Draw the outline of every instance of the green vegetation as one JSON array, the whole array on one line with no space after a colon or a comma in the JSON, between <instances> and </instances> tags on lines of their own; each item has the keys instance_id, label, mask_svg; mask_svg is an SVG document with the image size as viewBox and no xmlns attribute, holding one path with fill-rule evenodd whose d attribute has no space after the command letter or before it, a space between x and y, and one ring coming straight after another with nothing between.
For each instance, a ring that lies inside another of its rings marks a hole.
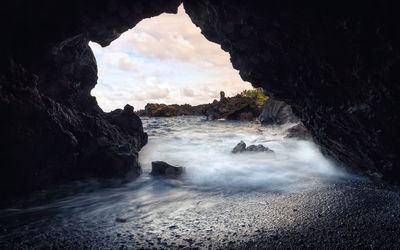
<instances>
[{"instance_id":1,"label":"green vegetation","mask_svg":"<svg viewBox=\"0 0 400 250\"><path fill-rule=\"evenodd\" d=\"M263 105L265 101L267 101L269 97L268 96L264 96L260 88L256 88L258 89L249 90L245 90L239 94L242 96L250 98L255 98L259 99L257 101L258 104Z\"/></svg>"}]
</instances>

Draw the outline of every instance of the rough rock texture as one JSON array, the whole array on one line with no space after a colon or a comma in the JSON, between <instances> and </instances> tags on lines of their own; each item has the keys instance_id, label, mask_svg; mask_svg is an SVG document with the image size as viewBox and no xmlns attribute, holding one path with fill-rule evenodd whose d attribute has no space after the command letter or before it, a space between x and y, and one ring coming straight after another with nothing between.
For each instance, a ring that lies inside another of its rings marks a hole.
<instances>
[{"instance_id":1,"label":"rough rock texture","mask_svg":"<svg viewBox=\"0 0 400 250\"><path fill-rule=\"evenodd\" d=\"M139 110L136 114L140 116L155 117L173 117L178 115L178 110L176 106L163 104L147 103L144 110Z\"/></svg>"},{"instance_id":2,"label":"rough rock texture","mask_svg":"<svg viewBox=\"0 0 400 250\"><path fill-rule=\"evenodd\" d=\"M232 97L225 97L225 92L221 91L219 101L215 100L210 104L205 105L203 108L202 113L207 116L207 119L210 120L222 119L231 120L252 121L256 119L261 112L261 107L257 102L257 98L252 98L246 97L239 95Z\"/></svg>"},{"instance_id":3,"label":"rough rock texture","mask_svg":"<svg viewBox=\"0 0 400 250\"><path fill-rule=\"evenodd\" d=\"M292 110L289 105L282 101L276 100L270 98L264 103L262 111L258 118L262 125L281 124L287 123L290 122L297 122L300 120L293 114Z\"/></svg>"},{"instance_id":4,"label":"rough rock texture","mask_svg":"<svg viewBox=\"0 0 400 250\"><path fill-rule=\"evenodd\" d=\"M100 111L87 112L76 109L71 105L57 101L40 91L39 87L40 83L38 77L26 71L19 65L13 64L11 69L12 75L0 77L0 111L3 121L0 126L1 135L0 148L1 167L0 184L2 198L5 200L39 188L79 178L92 177L137 177L141 171L138 161L138 152L147 141L147 134L144 133L140 119L133 113L133 109L127 105L123 111L115 111L109 114L105 114ZM91 105L96 103L94 99L88 98L85 108L96 110L97 106Z\"/></svg>"},{"instance_id":5,"label":"rough rock texture","mask_svg":"<svg viewBox=\"0 0 400 250\"><path fill-rule=\"evenodd\" d=\"M188 104L179 105L177 104L168 105L164 104L156 104L150 103L146 104L145 109L137 111L136 114L140 116L155 117L170 117L184 115L206 116L208 120L224 119L229 120L254 121L261 111L261 107L257 103L256 99L245 97L238 95L234 97L225 97L225 93L221 90L220 95L220 101L214 100L213 103L192 106Z\"/></svg>"},{"instance_id":6,"label":"rough rock texture","mask_svg":"<svg viewBox=\"0 0 400 250\"><path fill-rule=\"evenodd\" d=\"M245 151L246 147L246 144L242 141L241 141L233 148L232 153L239 153Z\"/></svg>"},{"instance_id":7,"label":"rough rock texture","mask_svg":"<svg viewBox=\"0 0 400 250\"><path fill-rule=\"evenodd\" d=\"M395 1L272 1L184 0L185 8L194 22L208 39L221 44L222 48L230 53L233 66L240 71L242 78L268 91L268 95L288 103L326 153L355 169L377 172L387 178L400 180L400 130L399 111L400 93L399 76L400 16ZM114 176L127 171L126 163L136 169L137 151L144 142L136 137L140 130L134 135L121 128L99 109L94 98L88 94L96 83L96 64L87 42L91 40L105 46L129 28L135 26L140 20L166 12L174 13L181 0L89 0L85 1L69 0L32 2L6 0L1 3L0 22L2 33L0 52L0 108L2 120L0 129L1 145L1 182L2 196L86 176ZM130 153L118 151L131 148Z\"/></svg>"},{"instance_id":8,"label":"rough rock texture","mask_svg":"<svg viewBox=\"0 0 400 250\"><path fill-rule=\"evenodd\" d=\"M203 109L205 105L206 104L197 105L193 106L189 104L177 105L179 104L174 104L170 106L176 107L178 116L186 115L191 116L199 116L203 115Z\"/></svg>"},{"instance_id":9,"label":"rough rock texture","mask_svg":"<svg viewBox=\"0 0 400 250\"><path fill-rule=\"evenodd\" d=\"M354 169L375 171L383 174L386 178L400 180L400 123L399 116L400 86L398 82L400 78L399 50L400 42L400 17L395 1L293 1L268 1L186 0L183 5L194 23L199 26L206 38L221 45L223 49L230 53L233 66L239 70L242 78L267 91L270 96L288 103L326 153Z\"/></svg>"},{"instance_id":10,"label":"rough rock texture","mask_svg":"<svg viewBox=\"0 0 400 250\"><path fill-rule=\"evenodd\" d=\"M309 132L302 123L300 123L292 127L287 130L288 133L286 137L289 138L296 138L306 140L308 140L312 138L311 134Z\"/></svg>"},{"instance_id":11,"label":"rough rock texture","mask_svg":"<svg viewBox=\"0 0 400 250\"><path fill-rule=\"evenodd\" d=\"M208 105L206 104L205 104L193 106L189 104L177 105L179 104L173 104L169 105L165 104L161 104L147 103L144 110L139 110L135 113L139 116L156 117L169 117L186 115L191 116L200 116L204 115L204 108Z\"/></svg>"},{"instance_id":12,"label":"rough rock texture","mask_svg":"<svg viewBox=\"0 0 400 250\"><path fill-rule=\"evenodd\" d=\"M153 161L152 164L152 168L151 175L156 176L164 176L170 178L177 178L181 176L184 170L184 168L179 166L173 166L165 162L161 161Z\"/></svg>"},{"instance_id":13,"label":"rough rock texture","mask_svg":"<svg viewBox=\"0 0 400 250\"><path fill-rule=\"evenodd\" d=\"M106 114L98 106L95 98L89 94L97 81L97 68L96 61L88 44L90 40L106 45L141 20L165 12L175 12L180 1L136 1L132 2L120 1L73 1L43 1L36 4L23 1L6 1L2 3L0 22L2 29L7 35L2 40L0 63L0 113L2 120L0 127L0 194L2 202L41 188L88 177L117 177L123 179L136 177L142 172L138 160L138 151L147 143L147 135L143 131L141 120L133 112L133 108L129 106Z\"/></svg>"},{"instance_id":14,"label":"rough rock texture","mask_svg":"<svg viewBox=\"0 0 400 250\"><path fill-rule=\"evenodd\" d=\"M266 152L271 153L274 151L266 147L261 144L255 145L251 145L247 147L246 148L246 144L242 141L241 141L233 148L232 153L237 154L235 153L250 152Z\"/></svg>"}]
</instances>

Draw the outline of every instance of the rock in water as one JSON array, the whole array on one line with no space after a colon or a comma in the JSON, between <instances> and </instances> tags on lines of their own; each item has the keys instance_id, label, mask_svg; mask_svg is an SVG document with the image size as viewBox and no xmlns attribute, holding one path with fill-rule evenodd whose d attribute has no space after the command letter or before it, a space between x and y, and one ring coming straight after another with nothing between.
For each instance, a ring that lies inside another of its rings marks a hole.
<instances>
[{"instance_id":1,"label":"rock in water","mask_svg":"<svg viewBox=\"0 0 400 250\"><path fill-rule=\"evenodd\" d=\"M269 148L262 145L261 144L257 145L251 145L247 147L246 148L246 144L242 141L240 141L231 152L237 154L235 153L248 152L273 152L273 150L269 149Z\"/></svg>"},{"instance_id":2,"label":"rock in water","mask_svg":"<svg viewBox=\"0 0 400 250\"><path fill-rule=\"evenodd\" d=\"M151 175L156 176L164 176L170 178L176 178L182 175L183 171L183 167L179 166L173 166L165 162L161 161L153 161L152 164L152 170Z\"/></svg>"},{"instance_id":3,"label":"rock in water","mask_svg":"<svg viewBox=\"0 0 400 250\"><path fill-rule=\"evenodd\" d=\"M247 150L245 151L256 152L273 152L272 150L260 144L258 145L251 145L245 149Z\"/></svg>"},{"instance_id":4,"label":"rock in water","mask_svg":"<svg viewBox=\"0 0 400 250\"><path fill-rule=\"evenodd\" d=\"M238 153L242 152L246 150L246 144L242 141L240 141L234 148L232 151L232 153Z\"/></svg>"}]
</instances>

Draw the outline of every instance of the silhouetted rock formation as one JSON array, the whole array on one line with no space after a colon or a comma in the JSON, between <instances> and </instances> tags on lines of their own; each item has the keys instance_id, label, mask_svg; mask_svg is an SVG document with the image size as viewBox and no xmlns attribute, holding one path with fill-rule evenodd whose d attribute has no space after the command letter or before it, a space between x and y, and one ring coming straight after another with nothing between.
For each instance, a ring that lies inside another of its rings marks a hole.
<instances>
[{"instance_id":1,"label":"silhouetted rock formation","mask_svg":"<svg viewBox=\"0 0 400 250\"><path fill-rule=\"evenodd\" d=\"M230 53L233 67L239 70L242 78L268 91L269 95L290 105L325 153L355 169L377 172L388 178L400 180L400 121L399 117L400 79L399 35L400 17L394 1L273 1L184 0L185 9L195 24L199 26L206 38L221 45L222 49ZM1 144L0 151L2 196L86 176L118 176L130 169L138 169L137 152L144 141L132 139L142 133L139 124L137 134L130 134L108 120L107 115L100 110L90 91L96 83L96 62L87 43L91 40L105 46L143 19L165 13L176 13L180 0L163 1L159 0L112 1L98 0L76 1L72 0L44 1L34 4L23 1L4 0L2 4L0 23L3 32L0 62L0 108L2 119L0 130ZM131 143L131 158L126 160L128 167L121 163L114 166L115 158L120 159L118 144ZM230 114L217 109L209 115L235 117L252 111L244 110Z\"/></svg>"},{"instance_id":2,"label":"silhouetted rock formation","mask_svg":"<svg viewBox=\"0 0 400 250\"><path fill-rule=\"evenodd\" d=\"M179 104L174 104L170 106L172 106L176 108L177 110L177 115L180 116L184 115L189 116L198 116L203 115L203 109L205 105L205 104L193 106L189 104L177 105Z\"/></svg>"},{"instance_id":3,"label":"silhouetted rock formation","mask_svg":"<svg viewBox=\"0 0 400 250\"><path fill-rule=\"evenodd\" d=\"M225 93L221 90L220 95L220 101L214 100L214 103L192 106L188 104L180 105L174 104L170 105L162 104L152 104L150 103L146 105L144 110L137 111L136 114L140 116L155 117L170 117L182 115L196 115L207 116L208 120L224 119L231 120L254 121L261 111L261 107L257 103L256 99L245 97L238 95L234 97L225 97Z\"/></svg>"},{"instance_id":4,"label":"silhouetted rock formation","mask_svg":"<svg viewBox=\"0 0 400 250\"><path fill-rule=\"evenodd\" d=\"M258 119L263 125L278 124L282 124L290 122L297 122L300 120L293 114L292 110L289 105L282 101L275 100L271 98L270 98L264 103L263 107L262 112L259 116Z\"/></svg>"},{"instance_id":5,"label":"silhouetted rock formation","mask_svg":"<svg viewBox=\"0 0 400 250\"><path fill-rule=\"evenodd\" d=\"M220 101L214 100L214 102L210 104L204 106L202 113L206 115L208 120L224 119L228 120L232 120L251 121L255 120L261 111L261 107L257 102L257 98L250 98L239 95L232 97L225 97L224 91L221 91L221 96Z\"/></svg>"},{"instance_id":6,"label":"silhouetted rock formation","mask_svg":"<svg viewBox=\"0 0 400 250\"><path fill-rule=\"evenodd\" d=\"M159 104L147 103L144 110L139 110L136 114L140 116L157 117L173 117L178 115L178 111L177 107L173 105Z\"/></svg>"},{"instance_id":7,"label":"silhouetted rock formation","mask_svg":"<svg viewBox=\"0 0 400 250\"><path fill-rule=\"evenodd\" d=\"M85 177L121 177L126 178L128 173L131 178L139 175L141 171L138 161L138 151L147 143L147 134L143 132L141 120L133 112L133 108L127 105L123 110L117 110L107 114L103 113L98 107L94 98L88 95L86 101L81 97L71 94L69 99L64 99L60 102L54 101L55 96L61 97L63 93L52 92L53 98L45 94L40 90L38 77L26 71L19 65L13 64L11 69L13 74L6 78L0 78L1 89L0 94L0 110L3 121L1 125L1 165L0 184L3 198L5 199L45 186ZM76 110L76 101L82 104L82 110ZM95 79L96 71L91 76Z\"/></svg>"}]
</instances>

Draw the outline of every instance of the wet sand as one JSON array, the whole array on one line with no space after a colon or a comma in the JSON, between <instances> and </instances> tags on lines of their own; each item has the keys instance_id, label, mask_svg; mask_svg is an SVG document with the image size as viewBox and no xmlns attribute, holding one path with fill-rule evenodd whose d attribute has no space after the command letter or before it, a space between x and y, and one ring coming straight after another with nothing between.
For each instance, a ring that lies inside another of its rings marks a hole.
<instances>
[{"instance_id":1,"label":"wet sand","mask_svg":"<svg viewBox=\"0 0 400 250\"><path fill-rule=\"evenodd\" d=\"M93 198L94 194L81 194L56 202L52 206L38 207L24 210L2 211L0 219L0 249L43 248L68 249L145 249L208 248L287 249L311 248L318 249L400 249L400 195L399 188L378 184L365 180L345 180L321 185L308 190L291 193L275 193L252 191L231 193L224 191L216 191L212 196L190 191L183 193L186 188L172 182L168 183L174 192L163 193L160 189L156 197L137 197L141 194L119 194L118 189L105 189L96 193L97 197ZM181 195L193 195L189 201L181 199Z\"/></svg>"}]
</instances>

